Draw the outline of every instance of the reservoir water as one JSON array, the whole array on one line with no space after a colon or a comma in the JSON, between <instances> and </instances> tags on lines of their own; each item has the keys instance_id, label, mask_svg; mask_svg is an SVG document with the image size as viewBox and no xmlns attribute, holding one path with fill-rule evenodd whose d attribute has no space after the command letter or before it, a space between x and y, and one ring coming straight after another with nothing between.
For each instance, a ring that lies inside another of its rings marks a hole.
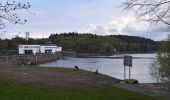
<instances>
[{"instance_id":1,"label":"reservoir water","mask_svg":"<svg viewBox=\"0 0 170 100\"><path fill-rule=\"evenodd\" d=\"M91 71L96 71L98 68L99 73L100 73L113 77L120 79L124 79L124 72L123 57L122 59L118 59L102 58L78 58L70 57L66 57L63 59L59 60L55 62L52 62L40 65L40 67L59 67L70 68L74 68L74 66L78 66L81 69ZM131 78L136 79L141 83L154 83L157 81L149 74L151 73L150 70L151 65L155 59L147 59L147 57L151 58L156 58L157 55L155 54L115 54L117 55L109 56L110 57L122 57L125 55L129 55L135 57L145 57L142 59L133 59L133 66L131 69ZM128 67L126 67L127 79L128 77Z\"/></svg>"}]
</instances>

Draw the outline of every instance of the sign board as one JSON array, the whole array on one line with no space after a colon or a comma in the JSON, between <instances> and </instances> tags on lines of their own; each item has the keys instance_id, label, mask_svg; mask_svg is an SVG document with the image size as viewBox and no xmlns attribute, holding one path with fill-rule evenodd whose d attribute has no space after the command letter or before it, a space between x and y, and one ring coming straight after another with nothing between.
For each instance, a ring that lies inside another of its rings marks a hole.
<instances>
[{"instance_id":1,"label":"sign board","mask_svg":"<svg viewBox=\"0 0 170 100\"><path fill-rule=\"evenodd\" d=\"M132 67L132 56L124 56L124 66L127 66Z\"/></svg>"}]
</instances>

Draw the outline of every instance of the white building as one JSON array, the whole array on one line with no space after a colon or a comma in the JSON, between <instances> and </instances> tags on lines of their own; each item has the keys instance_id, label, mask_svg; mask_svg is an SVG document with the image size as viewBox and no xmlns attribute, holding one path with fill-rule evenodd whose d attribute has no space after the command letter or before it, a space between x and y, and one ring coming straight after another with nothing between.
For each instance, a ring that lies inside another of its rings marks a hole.
<instances>
[{"instance_id":1,"label":"white building","mask_svg":"<svg viewBox=\"0 0 170 100\"><path fill-rule=\"evenodd\" d=\"M30 54L34 54L35 55L41 53L41 54L50 53L55 54L53 53L61 52L62 51L62 47L59 47L55 45L49 44L51 45L19 45L18 48L18 53L22 55L27 54L25 55Z\"/></svg>"}]
</instances>

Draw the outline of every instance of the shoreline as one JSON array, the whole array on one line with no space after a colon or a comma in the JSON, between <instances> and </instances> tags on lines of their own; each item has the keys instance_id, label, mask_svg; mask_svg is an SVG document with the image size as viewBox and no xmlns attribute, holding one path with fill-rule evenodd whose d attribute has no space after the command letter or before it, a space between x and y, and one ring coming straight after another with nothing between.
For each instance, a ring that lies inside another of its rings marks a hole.
<instances>
[{"instance_id":1,"label":"shoreline","mask_svg":"<svg viewBox=\"0 0 170 100\"><path fill-rule=\"evenodd\" d=\"M119 52L111 54L107 54L95 53L91 53L87 52L87 53L82 52L68 51L63 51L62 53L65 58L65 56L68 57L84 57L97 56L109 56L113 55L126 54L157 54L157 52L139 52L141 53L135 52L128 52L122 53L124 52Z\"/></svg>"}]
</instances>

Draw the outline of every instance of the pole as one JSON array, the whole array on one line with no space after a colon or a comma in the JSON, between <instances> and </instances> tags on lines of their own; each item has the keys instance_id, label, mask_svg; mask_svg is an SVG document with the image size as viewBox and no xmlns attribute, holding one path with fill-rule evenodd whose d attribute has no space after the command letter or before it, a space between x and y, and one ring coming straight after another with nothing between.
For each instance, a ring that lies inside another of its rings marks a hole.
<instances>
[{"instance_id":1,"label":"pole","mask_svg":"<svg viewBox=\"0 0 170 100\"><path fill-rule=\"evenodd\" d=\"M131 78L131 67L129 67L129 81Z\"/></svg>"},{"instance_id":2,"label":"pole","mask_svg":"<svg viewBox=\"0 0 170 100\"><path fill-rule=\"evenodd\" d=\"M38 62L38 58L36 54L36 66Z\"/></svg>"},{"instance_id":3,"label":"pole","mask_svg":"<svg viewBox=\"0 0 170 100\"><path fill-rule=\"evenodd\" d=\"M124 66L124 81L126 78L126 66Z\"/></svg>"},{"instance_id":4,"label":"pole","mask_svg":"<svg viewBox=\"0 0 170 100\"><path fill-rule=\"evenodd\" d=\"M7 55L7 64L9 64L9 57Z\"/></svg>"}]
</instances>

